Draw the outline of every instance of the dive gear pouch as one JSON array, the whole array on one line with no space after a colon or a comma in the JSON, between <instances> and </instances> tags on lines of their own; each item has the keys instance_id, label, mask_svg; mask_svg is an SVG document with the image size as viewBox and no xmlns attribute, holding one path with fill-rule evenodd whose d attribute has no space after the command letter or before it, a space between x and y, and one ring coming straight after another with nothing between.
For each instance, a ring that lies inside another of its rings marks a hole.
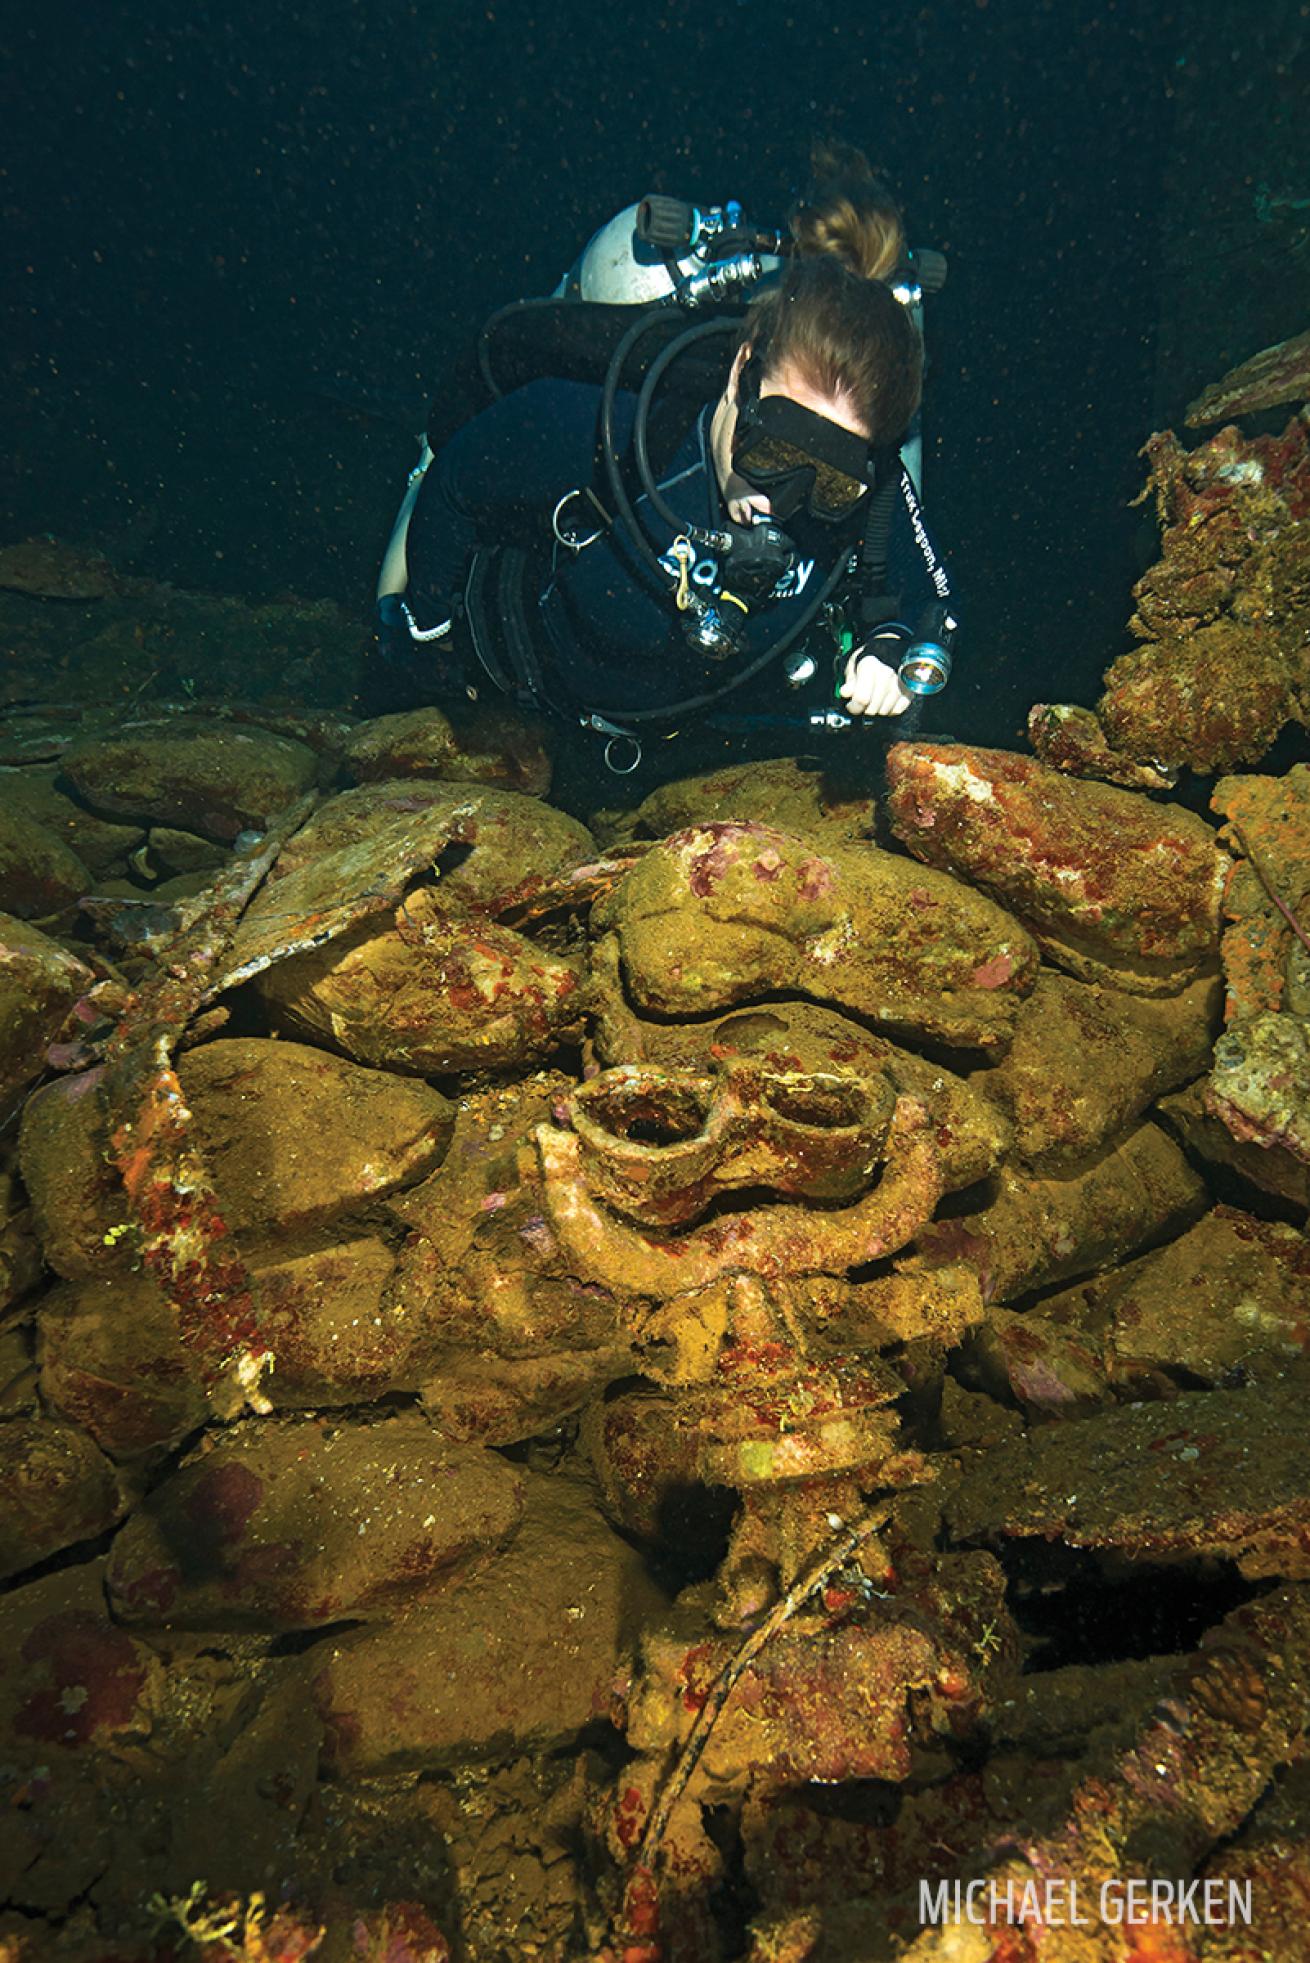
<instances>
[{"instance_id":1,"label":"dive gear pouch","mask_svg":"<svg viewBox=\"0 0 1310 1963\"><path fill-rule=\"evenodd\" d=\"M477 660L494 687L526 708L545 709L554 707L532 634L531 621L538 599L531 555L516 545L498 545L477 550L470 564L463 597L465 621Z\"/></svg>"}]
</instances>

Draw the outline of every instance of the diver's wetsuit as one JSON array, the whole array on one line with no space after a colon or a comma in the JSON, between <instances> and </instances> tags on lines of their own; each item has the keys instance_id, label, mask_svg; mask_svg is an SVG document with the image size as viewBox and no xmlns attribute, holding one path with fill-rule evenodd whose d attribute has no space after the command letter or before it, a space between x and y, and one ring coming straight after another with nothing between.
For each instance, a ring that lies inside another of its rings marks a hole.
<instances>
[{"instance_id":1,"label":"diver's wetsuit","mask_svg":"<svg viewBox=\"0 0 1310 1963\"><path fill-rule=\"evenodd\" d=\"M863 511L844 526L828 526L801 514L786 525L799 554L791 591L756 607L747 621L741 651L722 662L688 645L674 602L674 578L657 581L618 527L604 531L591 503L576 497L561 515L565 530L594 540L575 553L551 537L550 514L567 492L592 485L608 510L610 494L595 461L600 390L594 385L551 379L535 381L505 397L463 427L432 461L424 480L409 529L407 605L417 627L426 629L449 617L475 546L514 542L540 551L539 601L533 627L558 705L620 712L675 702L717 687L761 653L800 618L835 565L859 543ZM671 458L657 469L657 481L674 509L698 526L721 527L726 519L707 443L713 404L702 407ZM904 510L898 503L888 569L910 618L933 595ZM670 529L630 490L637 516L657 552L668 550ZM627 448L636 398L620 393L615 407L616 438ZM755 708L761 688L775 686L771 673L729 700L739 713ZM442 640L418 650L433 662L432 692L441 693ZM702 551L696 572L706 585L716 576L711 556Z\"/></svg>"}]
</instances>

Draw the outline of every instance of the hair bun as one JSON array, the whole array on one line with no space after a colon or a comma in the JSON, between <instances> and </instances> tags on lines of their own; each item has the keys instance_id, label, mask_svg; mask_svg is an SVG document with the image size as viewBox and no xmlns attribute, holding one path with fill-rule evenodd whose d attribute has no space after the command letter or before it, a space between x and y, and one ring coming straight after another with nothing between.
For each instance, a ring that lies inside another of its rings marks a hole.
<instances>
[{"instance_id":1,"label":"hair bun","mask_svg":"<svg viewBox=\"0 0 1310 1963\"><path fill-rule=\"evenodd\" d=\"M811 147L810 166L813 184L809 197L822 190L828 190L835 181L847 180L852 188L877 183L876 175L865 153L859 148L836 139L816 139Z\"/></svg>"},{"instance_id":2,"label":"hair bun","mask_svg":"<svg viewBox=\"0 0 1310 1963\"><path fill-rule=\"evenodd\" d=\"M904 257L905 237L899 206L884 182L876 175L862 149L836 140L817 140L811 150L812 181L808 191L789 213L789 226L800 257L833 256L855 274L869 280L888 280Z\"/></svg>"}]
</instances>

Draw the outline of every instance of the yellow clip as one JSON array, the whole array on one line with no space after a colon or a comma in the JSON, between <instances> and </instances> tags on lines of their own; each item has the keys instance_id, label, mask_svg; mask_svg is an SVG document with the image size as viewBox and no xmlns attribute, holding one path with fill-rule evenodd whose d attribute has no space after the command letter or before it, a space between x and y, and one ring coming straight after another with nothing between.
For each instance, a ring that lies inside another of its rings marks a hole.
<instances>
[{"instance_id":1,"label":"yellow clip","mask_svg":"<svg viewBox=\"0 0 1310 1963\"><path fill-rule=\"evenodd\" d=\"M671 556L676 560L679 569L676 593L676 604L679 611L687 611L691 603L689 586L691 570L695 560L695 552L690 540L684 535L674 540L670 548Z\"/></svg>"}]
</instances>

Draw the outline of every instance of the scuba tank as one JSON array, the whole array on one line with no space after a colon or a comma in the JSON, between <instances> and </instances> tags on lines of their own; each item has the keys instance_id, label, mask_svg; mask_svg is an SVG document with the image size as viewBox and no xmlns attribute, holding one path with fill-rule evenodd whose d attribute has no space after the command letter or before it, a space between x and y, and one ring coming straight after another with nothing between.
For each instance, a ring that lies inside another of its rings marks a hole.
<instances>
[{"instance_id":1,"label":"scuba tank","mask_svg":"<svg viewBox=\"0 0 1310 1963\"><path fill-rule=\"evenodd\" d=\"M596 232L549 297L511 302L488 318L471 349L466 349L430 410L420 452L390 534L377 586L377 600L402 597L407 587L406 543L410 520L427 467L453 431L507 391L546 373L564 379L603 380L613 348L638 312L653 305L692 307L739 302L767 280L777 277L784 265L781 234L747 227L738 201L704 208L653 193L620 211ZM682 323L670 317L670 335L677 336ZM695 374L684 373L683 385L695 384Z\"/></svg>"}]
</instances>

